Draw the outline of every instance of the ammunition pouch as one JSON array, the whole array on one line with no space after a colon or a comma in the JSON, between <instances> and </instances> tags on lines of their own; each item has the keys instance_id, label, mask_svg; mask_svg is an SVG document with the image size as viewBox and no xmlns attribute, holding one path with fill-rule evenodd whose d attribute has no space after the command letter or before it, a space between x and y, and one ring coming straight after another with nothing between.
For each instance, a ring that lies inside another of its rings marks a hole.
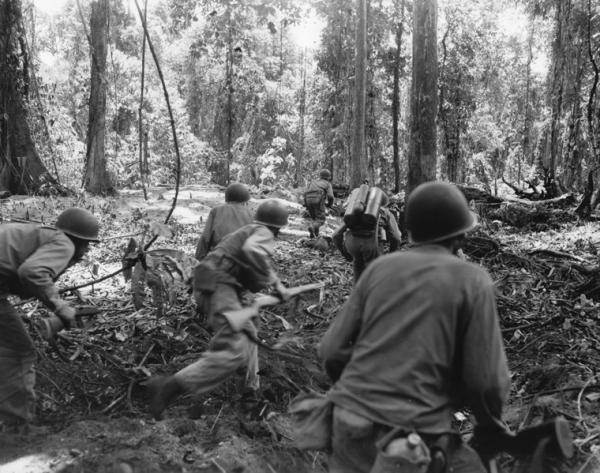
<instances>
[{"instance_id":1,"label":"ammunition pouch","mask_svg":"<svg viewBox=\"0 0 600 473\"><path fill-rule=\"evenodd\" d=\"M292 426L294 433L294 443L296 447L302 450L313 450L330 451L331 447L333 404L326 395L314 392L300 394L293 399L290 404L288 409L292 419Z\"/></svg>"}]
</instances>

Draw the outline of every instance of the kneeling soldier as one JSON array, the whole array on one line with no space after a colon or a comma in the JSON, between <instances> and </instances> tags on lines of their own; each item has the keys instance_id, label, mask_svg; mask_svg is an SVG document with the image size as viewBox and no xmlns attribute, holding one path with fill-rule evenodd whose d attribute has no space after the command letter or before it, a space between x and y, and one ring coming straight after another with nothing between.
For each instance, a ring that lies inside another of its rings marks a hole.
<instances>
[{"instance_id":1,"label":"kneeling soldier","mask_svg":"<svg viewBox=\"0 0 600 473\"><path fill-rule=\"evenodd\" d=\"M70 208L60 214L54 227L46 227L25 223L0 224L0 422L4 423L6 431L26 433L29 423L34 419L35 397L34 392L35 376L33 366L36 355L33 343L17 311L7 299L8 295L17 295L23 298L35 297L58 316L66 327L74 320L76 310L60 297L54 282L65 269L79 261L89 249L90 242L98 242L99 223L89 211L78 208Z\"/></svg>"}]
</instances>

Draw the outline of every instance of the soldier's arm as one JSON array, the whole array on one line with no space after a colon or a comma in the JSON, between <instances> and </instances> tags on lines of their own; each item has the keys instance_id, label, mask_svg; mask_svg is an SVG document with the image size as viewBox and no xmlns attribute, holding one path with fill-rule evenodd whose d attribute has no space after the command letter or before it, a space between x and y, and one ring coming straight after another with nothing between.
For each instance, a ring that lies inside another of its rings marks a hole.
<instances>
[{"instance_id":1,"label":"soldier's arm","mask_svg":"<svg viewBox=\"0 0 600 473\"><path fill-rule=\"evenodd\" d=\"M261 226L244 242L242 249L245 259L256 278L257 285L264 287L271 285L276 285L279 279L273 267L271 258L274 252L274 237L270 230Z\"/></svg>"},{"instance_id":2,"label":"soldier's arm","mask_svg":"<svg viewBox=\"0 0 600 473\"><path fill-rule=\"evenodd\" d=\"M325 370L332 382L336 382L340 377L352 354L352 350L360 329L361 323L361 309L362 311L360 281L344 305L341 311L336 317L323 337L318 347L318 354L322 361Z\"/></svg>"},{"instance_id":3,"label":"soldier's arm","mask_svg":"<svg viewBox=\"0 0 600 473\"><path fill-rule=\"evenodd\" d=\"M200 260L204 258L208 253L210 248L214 217L214 209L211 209L207 218L206 223L199 241L197 247L195 255L196 259Z\"/></svg>"},{"instance_id":4,"label":"soldier's arm","mask_svg":"<svg viewBox=\"0 0 600 473\"><path fill-rule=\"evenodd\" d=\"M353 257L349 254L344 245L344 235L347 228L345 224L341 224L336 230L332 236L332 240L334 244L347 261L351 261Z\"/></svg>"},{"instance_id":5,"label":"soldier's arm","mask_svg":"<svg viewBox=\"0 0 600 473\"><path fill-rule=\"evenodd\" d=\"M486 427L497 427L502 428L502 409L507 399L510 387L510 377L497 314L494 290L492 281L488 276L482 287L474 293L467 314L463 334L462 348L463 368L463 381L465 400L472 409L479 425Z\"/></svg>"},{"instance_id":6,"label":"soldier's arm","mask_svg":"<svg viewBox=\"0 0 600 473\"><path fill-rule=\"evenodd\" d=\"M329 182L328 185L326 193L326 198L327 206L330 207L332 206L335 200L335 197L333 193L332 185Z\"/></svg>"},{"instance_id":7,"label":"soldier's arm","mask_svg":"<svg viewBox=\"0 0 600 473\"><path fill-rule=\"evenodd\" d=\"M388 239L390 246L390 252L396 251L401 244L402 236L395 218L393 214L387 209L385 209L386 217L386 231Z\"/></svg>"},{"instance_id":8,"label":"soldier's arm","mask_svg":"<svg viewBox=\"0 0 600 473\"><path fill-rule=\"evenodd\" d=\"M73 243L65 236L61 234L57 234L57 236L40 247L23 262L17 271L19 281L27 293L39 299L42 303L55 312L67 305L60 297L54 281L69 265L74 255L75 251Z\"/></svg>"}]
</instances>

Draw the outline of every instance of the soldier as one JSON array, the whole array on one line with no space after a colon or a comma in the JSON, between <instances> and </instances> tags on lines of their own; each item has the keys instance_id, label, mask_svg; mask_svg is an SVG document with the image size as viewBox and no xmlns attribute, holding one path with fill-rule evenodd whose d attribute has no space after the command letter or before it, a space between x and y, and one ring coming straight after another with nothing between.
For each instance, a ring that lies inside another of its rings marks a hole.
<instances>
[{"instance_id":1,"label":"soldier","mask_svg":"<svg viewBox=\"0 0 600 473\"><path fill-rule=\"evenodd\" d=\"M307 210L311 220L308 227L309 234L311 238L319 236L319 229L325 222L326 216L325 211L325 207L331 207L335 200L331 183L331 174L329 170L324 169L319 172L319 179L311 181L304 194L304 204Z\"/></svg>"},{"instance_id":2,"label":"soldier","mask_svg":"<svg viewBox=\"0 0 600 473\"><path fill-rule=\"evenodd\" d=\"M225 192L225 204L214 207L210 211L201 237L198 243L195 255L196 259L200 260L216 247L217 244L228 234L252 222L252 214L246 203L251 199L249 192L246 186L240 183L232 183L227 188Z\"/></svg>"},{"instance_id":3,"label":"soldier","mask_svg":"<svg viewBox=\"0 0 600 473\"><path fill-rule=\"evenodd\" d=\"M36 355L34 345L17 311L7 299L7 295L17 295L23 298L35 297L58 316L67 328L74 319L76 310L60 297L54 282L67 268L82 259L89 248L90 242L98 242L99 223L89 211L78 208L70 208L60 214L54 227L44 227L26 223L0 224L0 420L6 432L25 433L30 429L30 422L34 419L35 401L34 389L35 377L33 366Z\"/></svg>"},{"instance_id":4,"label":"soldier","mask_svg":"<svg viewBox=\"0 0 600 473\"><path fill-rule=\"evenodd\" d=\"M257 329L252 319L240 320L230 318L230 312L243 308L239 295L242 290L258 291L271 286L282 299L289 299L288 291L277 276L271 261L275 239L281 227L287 225L288 213L285 207L275 200L266 200L258 208L253 222L226 236L200 263L195 269L194 280L194 293L197 303L208 315L208 323L216 332L207 350L198 361L184 368L172 376L156 376L147 382L150 395L150 412L158 420L163 411L176 397L185 392L200 393L210 391L224 381L240 367L247 366L246 385L251 396L259 387L257 347L252 339L256 339Z\"/></svg>"},{"instance_id":5,"label":"soldier","mask_svg":"<svg viewBox=\"0 0 600 473\"><path fill-rule=\"evenodd\" d=\"M389 198L382 192L378 220L376 225L367 225L360 223L349 225L343 223L334 233L332 239L337 248L347 260L353 262L354 281L356 282L369 263L384 253L384 242L389 242L389 251L393 252L397 250L401 242L401 234L394 216L386 207Z\"/></svg>"},{"instance_id":6,"label":"soldier","mask_svg":"<svg viewBox=\"0 0 600 473\"><path fill-rule=\"evenodd\" d=\"M463 442L452 426L453 412L464 406L470 407L479 425L505 431L501 420L502 408L508 395L510 380L496 308L493 282L486 270L477 265L463 261L455 255L466 233L476 226L476 217L469 211L466 199L454 185L430 181L417 187L408 199L406 214L408 232L414 246L407 251L384 255L369 265L320 343L319 354L333 383L329 396L333 403L332 451L329 463L329 472L369 473L377 455L376 442L396 426L403 430L401 437L415 431L429 445L445 440L448 470L457 473L486 472L476 453Z\"/></svg>"}]
</instances>

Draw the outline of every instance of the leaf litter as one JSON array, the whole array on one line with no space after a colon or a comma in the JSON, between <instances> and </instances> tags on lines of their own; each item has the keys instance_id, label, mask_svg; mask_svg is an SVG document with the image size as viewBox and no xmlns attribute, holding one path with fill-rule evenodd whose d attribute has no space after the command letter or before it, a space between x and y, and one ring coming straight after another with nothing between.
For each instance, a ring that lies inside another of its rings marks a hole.
<instances>
[{"instance_id":1,"label":"leaf litter","mask_svg":"<svg viewBox=\"0 0 600 473\"><path fill-rule=\"evenodd\" d=\"M134 286L121 275L64 294L74 305L95 305L101 312L85 320L85 327L61 333L53 343L45 343L35 329L35 320L45 315L45 310L32 300L20 304L38 349L37 373L38 419L51 430L47 436L0 446L0 473L14 470L15 462L27 462L27 471L82 471L89 472L186 471L292 472L325 471L323 454L304 453L293 448L286 407L290 399L302 389L326 390L329 383L316 358L316 345L349 294L352 283L351 267L330 245L313 249L306 237L298 204L290 202L290 227L283 232L276 248L276 267L287 286L323 281L325 289L301 295L298 300L261 311L259 334L262 342L280 351L260 350L262 400L248 404L242 397L242 377L233 377L209 394L183 397L168 410L165 421L154 422L148 413L143 383L151 374L172 373L197 359L206 347L211 336L196 313L186 283L190 262L184 255L192 255L199 236L199 214L193 209L208 209L217 202L211 189L209 203L202 202L202 188L180 191L197 218L174 219L168 230L158 224L164 216L165 200L145 201L134 194L128 195L126 207L119 199L81 198L25 198L0 201L1 221L26 220L51 223L63 209L76 204L88 208L101 218L103 242L92 250L87 261L68 270L59 281L59 287L77 286L120 269L130 238L159 237L147 254L146 265ZM559 414L567 418L574 433L577 455L565 464L551 466L552 471L593 471L600 442L599 408L600 378L597 368L600 362L600 269L597 252L600 241L594 223L559 222L540 232L522 231L507 225L486 226L485 222L466 242L465 257L488 268L496 284L499 315L512 375L512 387L505 419L514 430ZM501 459L506 471L517 471L517 464L509 456ZM329 216L324 234L330 237L338 220ZM460 426L468 433L470 423L461 421Z\"/></svg>"}]
</instances>

